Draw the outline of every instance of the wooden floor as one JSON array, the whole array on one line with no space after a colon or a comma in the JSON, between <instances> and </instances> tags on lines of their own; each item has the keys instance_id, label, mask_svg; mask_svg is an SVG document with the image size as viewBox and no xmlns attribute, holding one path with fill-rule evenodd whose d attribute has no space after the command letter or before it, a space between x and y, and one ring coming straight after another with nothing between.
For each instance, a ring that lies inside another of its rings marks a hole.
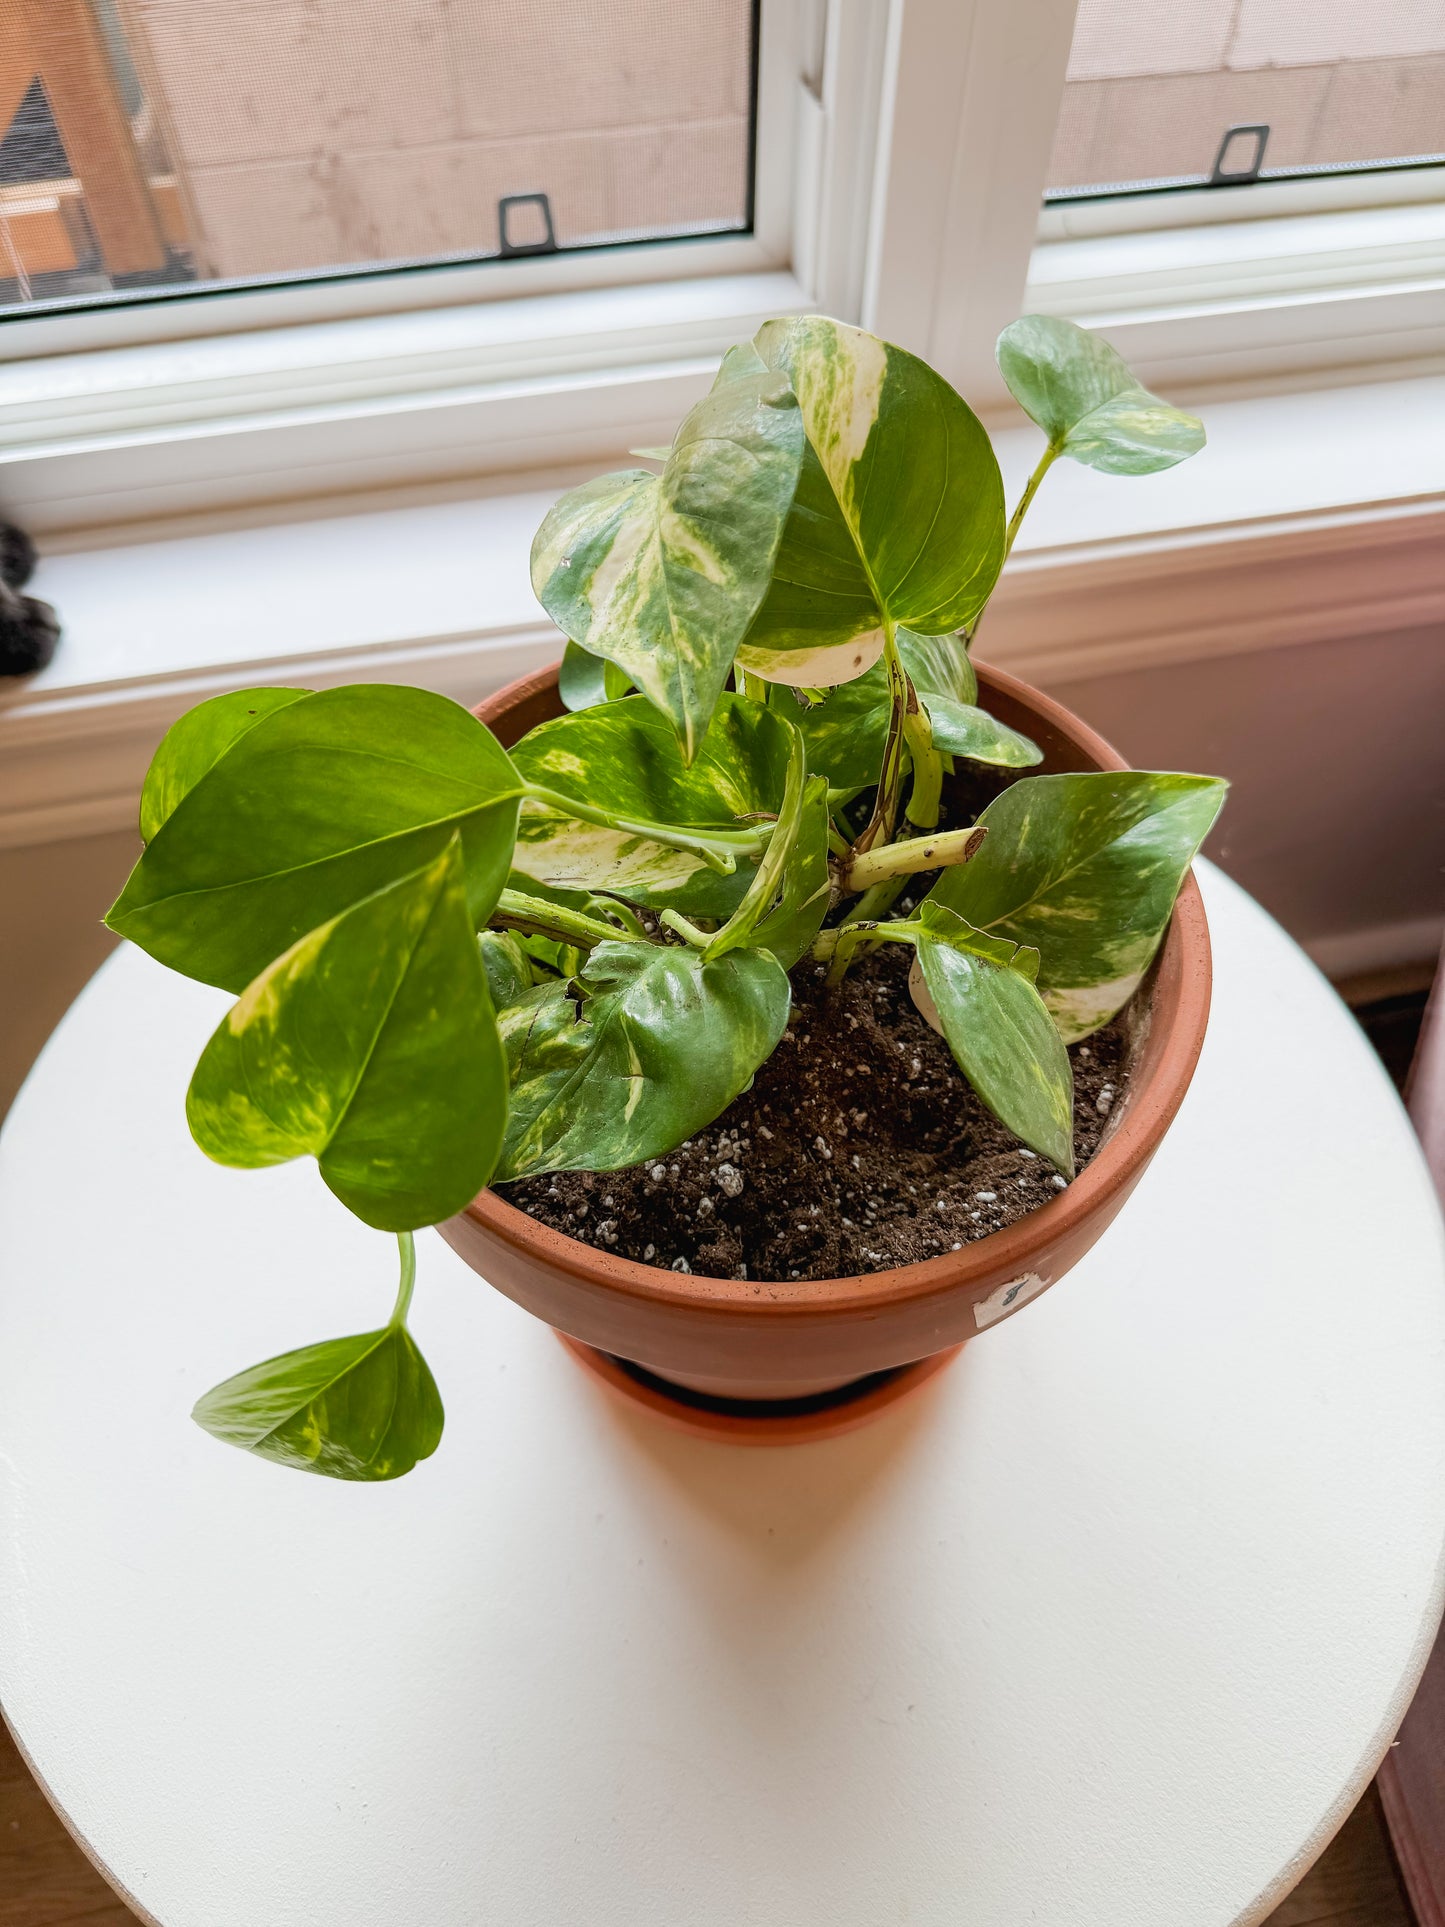
<instances>
[{"instance_id":1,"label":"wooden floor","mask_svg":"<svg viewBox=\"0 0 1445 1927\"><path fill-rule=\"evenodd\" d=\"M31 1779L4 1729L0 1726L0 1927L134 1927L134 1916L115 1897L72 1840ZM1268 1927L1414 1927L1400 1889L1373 1786L1319 1863L1271 1918Z\"/></svg>"}]
</instances>

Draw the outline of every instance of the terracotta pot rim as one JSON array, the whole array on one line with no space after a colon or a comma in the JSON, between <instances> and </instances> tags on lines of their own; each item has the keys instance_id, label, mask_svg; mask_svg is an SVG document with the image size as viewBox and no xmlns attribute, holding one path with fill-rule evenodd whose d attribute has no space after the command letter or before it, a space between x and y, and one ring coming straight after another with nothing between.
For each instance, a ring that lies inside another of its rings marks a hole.
<instances>
[{"instance_id":1,"label":"terracotta pot rim","mask_svg":"<svg viewBox=\"0 0 1445 1927\"><path fill-rule=\"evenodd\" d=\"M841 1278L760 1282L675 1272L603 1252L542 1224L488 1188L460 1214L484 1228L494 1239L573 1279L659 1307L674 1307L726 1317L742 1310L773 1323L803 1320L845 1306L854 1314L957 1292L1014 1270L1027 1274L1035 1256L1128 1188L1155 1151L1187 1091L1203 1039L1210 1003L1209 938L1201 894L1191 873L1178 897L1159 957L1175 946L1183 952L1180 988L1165 1047L1144 1083L1129 1088L1115 1124L1089 1163L1066 1189L1016 1223L955 1250L889 1270ZM1021 702L1085 750L1102 769L1128 769L1116 750L1061 705L1016 677L977 661L981 683ZM508 685L475 710L486 723L548 688L556 678L555 665ZM1139 994L1150 994L1160 960L1155 965Z\"/></svg>"}]
</instances>

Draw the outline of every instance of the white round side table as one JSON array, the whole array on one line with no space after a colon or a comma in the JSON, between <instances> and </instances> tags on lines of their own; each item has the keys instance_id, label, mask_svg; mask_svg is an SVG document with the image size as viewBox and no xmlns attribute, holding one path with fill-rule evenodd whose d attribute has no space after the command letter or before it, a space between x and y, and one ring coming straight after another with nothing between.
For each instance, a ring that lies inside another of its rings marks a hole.
<instances>
[{"instance_id":1,"label":"white round side table","mask_svg":"<svg viewBox=\"0 0 1445 1927\"><path fill-rule=\"evenodd\" d=\"M172 977L134 950L109 961L61 1025L12 1113L0 1155L0 1700L56 1804L131 1903L164 1927L1208 1927L1260 1921L1321 1849L1371 1776L1411 1695L1438 1621L1445 1517L1445 1263L1437 1208L1402 1111L1361 1034L1298 950L1243 893L1202 865L1216 949L1216 1006L1199 1074L1176 1126L1119 1222L1061 1285L976 1341L919 1396L853 1436L789 1448L744 1450L676 1434L589 1381L549 1333L479 1281L433 1234L423 1237L414 1326L448 1403L440 1452L397 1484L352 1487L292 1473L217 1445L187 1420L198 1392L259 1357L382 1321L393 1295L392 1244L351 1221L306 1166L244 1174L213 1167L188 1141L182 1099L192 1061L227 999Z\"/></svg>"}]
</instances>

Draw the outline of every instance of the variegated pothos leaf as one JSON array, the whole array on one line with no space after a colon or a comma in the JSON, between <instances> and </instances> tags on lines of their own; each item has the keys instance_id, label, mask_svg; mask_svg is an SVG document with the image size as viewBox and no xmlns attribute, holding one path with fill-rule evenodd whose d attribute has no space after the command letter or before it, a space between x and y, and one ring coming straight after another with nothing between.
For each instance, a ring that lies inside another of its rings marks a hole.
<instances>
[{"instance_id":1,"label":"variegated pothos leaf","mask_svg":"<svg viewBox=\"0 0 1445 1927\"><path fill-rule=\"evenodd\" d=\"M1029 1148L1050 1159L1064 1176L1073 1177L1073 1075L1065 1047L1033 982L1039 966L1039 953L982 933L941 905L926 901L920 909L917 964L943 1032L957 1063L986 1107Z\"/></svg>"},{"instance_id":2,"label":"variegated pothos leaf","mask_svg":"<svg viewBox=\"0 0 1445 1927\"><path fill-rule=\"evenodd\" d=\"M502 1014L501 1027L509 1065L511 1107L498 1181L551 1171L616 1169L665 1154L710 1122L741 1092L778 1043L790 1011L790 987L784 967L771 955L743 948L708 962L693 948L605 942L594 949L575 982L540 986Z\"/></svg>"},{"instance_id":3,"label":"variegated pothos leaf","mask_svg":"<svg viewBox=\"0 0 1445 1927\"><path fill-rule=\"evenodd\" d=\"M250 985L212 1036L196 1066L187 1097L187 1119L202 1150L222 1164L255 1168L313 1154L326 1184L356 1216L379 1229L403 1231L439 1222L464 1207L487 1182L501 1144L506 1098L505 1068L481 953L468 913L458 836L435 862L358 903L298 941Z\"/></svg>"},{"instance_id":4,"label":"variegated pothos leaf","mask_svg":"<svg viewBox=\"0 0 1445 1927\"><path fill-rule=\"evenodd\" d=\"M989 835L971 862L943 871L928 900L955 911L978 930L1037 948L1041 957L1039 987L1064 1041L1077 1041L1109 1021L1134 994L1160 943L1185 873L1222 806L1228 785L1220 779L1187 774L1110 770L1023 778L994 799L978 819Z\"/></svg>"},{"instance_id":5,"label":"variegated pothos leaf","mask_svg":"<svg viewBox=\"0 0 1445 1927\"><path fill-rule=\"evenodd\" d=\"M288 1467L348 1481L377 1482L401 1477L437 1449L445 1420L441 1398L429 1367L403 1323L308 1346L251 1366L212 1388L195 1404L192 1417L215 1438Z\"/></svg>"},{"instance_id":6,"label":"variegated pothos leaf","mask_svg":"<svg viewBox=\"0 0 1445 1927\"><path fill-rule=\"evenodd\" d=\"M661 474L632 469L599 478L563 496L548 514L532 546L532 584L546 611L575 643L618 666L674 725L686 763L693 762L740 643L765 593L798 476L804 437L795 399L785 379L763 367L718 386L685 419Z\"/></svg>"},{"instance_id":7,"label":"variegated pothos leaf","mask_svg":"<svg viewBox=\"0 0 1445 1927\"><path fill-rule=\"evenodd\" d=\"M105 921L172 969L237 993L300 937L361 899L432 860L459 832L469 913L476 928L484 926L507 876L521 790L516 771L490 731L458 704L430 691L375 683L311 692L246 691L183 718L162 742L145 783L148 845Z\"/></svg>"},{"instance_id":8,"label":"variegated pothos leaf","mask_svg":"<svg viewBox=\"0 0 1445 1927\"><path fill-rule=\"evenodd\" d=\"M684 766L671 725L649 704L633 696L540 725L513 748L513 759L520 773L535 784L585 802L600 799L618 817L723 834L774 819L782 804L789 762L789 724L764 706L730 692L722 693L712 726L691 766ZM581 821L530 798L520 816L513 868L523 877L562 891L605 891L645 905L675 907L693 915L726 916L736 907L749 885L753 866L742 863L734 876L719 876L691 852L672 849L631 831Z\"/></svg>"},{"instance_id":9,"label":"variegated pothos leaf","mask_svg":"<svg viewBox=\"0 0 1445 1927\"><path fill-rule=\"evenodd\" d=\"M839 684L865 672L882 653L884 618L929 636L955 630L972 621L988 599L1003 561L1004 515L1002 484L988 436L963 399L923 361L858 329L816 315L765 323L752 344L761 365L786 375L799 399L808 445L768 593L738 656L748 670L767 679L811 686Z\"/></svg>"},{"instance_id":10,"label":"variegated pothos leaf","mask_svg":"<svg viewBox=\"0 0 1445 1927\"><path fill-rule=\"evenodd\" d=\"M1199 419L1166 403L1142 387L1124 359L1103 337L1062 317L1028 315L1004 329L997 346L998 365L1014 397L1062 454L1106 473L1128 475L1154 473L1175 465L1203 448L1206 434Z\"/></svg>"}]
</instances>

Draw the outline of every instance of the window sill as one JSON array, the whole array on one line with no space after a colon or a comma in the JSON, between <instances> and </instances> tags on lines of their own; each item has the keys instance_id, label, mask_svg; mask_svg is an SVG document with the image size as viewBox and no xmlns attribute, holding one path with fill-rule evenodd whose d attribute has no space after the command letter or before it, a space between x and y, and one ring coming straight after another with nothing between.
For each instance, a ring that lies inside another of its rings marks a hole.
<instances>
[{"instance_id":1,"label":"window sill","mask_svg":"<svg viewBox=\"0 0 1445 1927\"><path fill-rule=\"evenodd\" d=\"M1307 189L1328 190L1330 183L1297 183L1276 210L1245 219L1228 211L1245 205L1208 192L1182 196L1170 227L1136 227L1151 210L1126 201L1046 208L1024 295L1026 310L1066 316L1102 330L1141 374L1162 387L1249 379L1262 384L1310 371L1315 380L1349 380L1352 366L1366 379L1372 369L1414 361L1439 365L1442 322L1445 318L1445 205L1438 197L1442 170L1428 169L1418 175L1366 177L1366 185L1401 196L1399 203L1309 210ZM1239 191L1271 209L1283 183Z\"/></svg>"},{"instance_id":2,"label":"window sill","mask_svg":"<svg viewBox=\"0 0 1445 1927\"><path fill-rule=\"evenodd\" d=\"M58 607L66 632L54 665L27 683L0 690L0 848L129 827L146 762L164 728L196 700L246 683L283 681L319 686L369 679L424 683L469 704L558 653L559 639L531 596L527 562L531 537L548 504L577 472L531 472L447 498L287 520L72 549L47 557L34 586ZM1043 682L1387 632L1445 619L1445 464L1436 427L1445 399L1445 376L1218 403L1209 410L1210 447L1199 459L1141 485L1060 463L1033 512L980 640L981 655ZM996 435L1011 500L1038 452L1036 431L1010 427Z\"/></svg>"},{"instance_id":3,"label":"window sill","mask_svg":"<svg viewBox=\"0 0 1445 1927\"><path fill-rule=\"evenodd\" d=\"M810 304L791 272L771 271L665 280L646 287L601 288L123 346L0 364L0 485L7 509L35 533L99 541L97 530L204 512L235 514L300 498L423 484L607 455L615 447L667 438L676 420L706 388L720 353L771 315L800 311Z\"/></svg>"}]
</instances>

